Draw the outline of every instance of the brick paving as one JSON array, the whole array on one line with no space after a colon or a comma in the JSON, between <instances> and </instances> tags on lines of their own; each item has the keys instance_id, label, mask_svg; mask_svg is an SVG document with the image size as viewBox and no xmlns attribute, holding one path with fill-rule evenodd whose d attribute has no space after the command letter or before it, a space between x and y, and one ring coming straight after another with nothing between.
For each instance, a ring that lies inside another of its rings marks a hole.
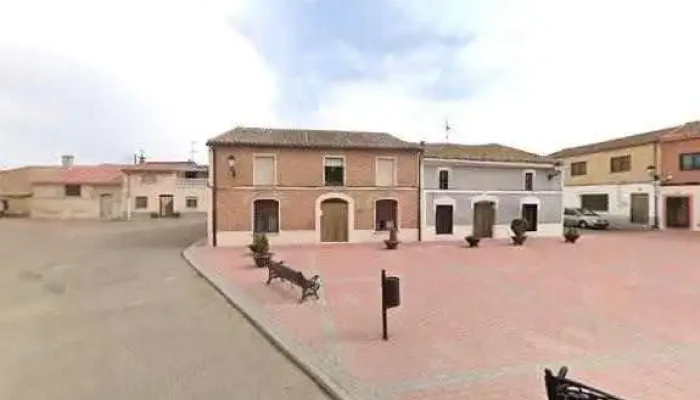
<instances>
[{"instance_id":1,"label":"brick paving","mask_svg":"<svg viewBox=\"0 0 700 400\"><path fill-rule=\"evenodd\" d=\"M265 286L266 270L254 268L245 248L197 248L194 254L199 263L223 273L270 317L278 329L292 335L311 350L333 361L360 386L389 399L544 399L543 369L568 365L572 377L630 399L683 399L700 396L700 264L700 235L682 232L617 232L584 236L576 245L565 244L560 239L530 238L524 247L514 247L500 240L484 241L478 249L468 249L454 243L403 244L398 251L385 251L378 245L334 245L274 248L275 256L309 276L318 273L322 280L322 299L298 305L299 289L280 282ZM380 291L379 278L381 268L401 278L402 306L389 312L390 341L381 341Z\"/></svg>"}]
</instances>

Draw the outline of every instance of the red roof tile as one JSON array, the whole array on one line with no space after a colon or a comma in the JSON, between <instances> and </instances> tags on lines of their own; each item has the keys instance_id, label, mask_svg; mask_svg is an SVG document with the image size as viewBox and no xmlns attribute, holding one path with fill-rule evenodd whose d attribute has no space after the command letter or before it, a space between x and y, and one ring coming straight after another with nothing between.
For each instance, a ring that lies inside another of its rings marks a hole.
<instances>
[{"instance_id":1,"label":"red roof tile","mask_svg":"<svg viewBox=\"0 0 700 400\"><path fill-rule=\"evenodd\" d=\"M193 171L201 170L206 171L208 166L199 165L191 161L149 161L142 163L126 166L122 169L126 172L136 172L141 171L158 172Z\"/></svg>"},{"instance_id":2,"label":"red roof tile","mask_svg":"<svg viewBox=\"0 0 700 400\"><path fill-rule=\"evenodd\" d=\"M117 185L121 184L123 165L105 164L101 165L78 165L61 169L55 178L48 180L35 182L40 184L44 183L49 184L77 184L100 185Z\"/></svg>"}]
</instances>

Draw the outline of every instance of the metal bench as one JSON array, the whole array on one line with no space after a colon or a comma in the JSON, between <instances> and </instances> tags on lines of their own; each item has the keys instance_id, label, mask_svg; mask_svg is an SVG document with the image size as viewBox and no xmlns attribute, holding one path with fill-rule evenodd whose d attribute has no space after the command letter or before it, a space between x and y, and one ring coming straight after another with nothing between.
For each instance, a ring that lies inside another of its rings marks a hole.
<instances>
[{"instance_id":1,"label":"metal bench","mask_svg":"<svg viewBox=\"0 0 700 400\"><path fill-rule=\"evenodd\" d=\"M266 283L268 286L273 279L279 279L283 281L287 281L301 288L302 290L302 295L300 303L310 296L314 296L317 300L319 298L318 291L320 288L319 276L315 275L308 279L304 277L303 272L296 271L287 266L285 266L283 261L270 261L268 268L268 279Z\"/></svg>"},{"instance_id":2,"label":"metal bench","mask_svg":"<svg viewBox=\"0 0 700 400\"><path fill-rule=\"evenodd\" d=\"M568 371L568 367L562 367L557 375L553 375L549 369L545 369L545 382L548 400L624 400L621 398L600 390L566 378L566 375Z\"/></svg>"}]
</instances>

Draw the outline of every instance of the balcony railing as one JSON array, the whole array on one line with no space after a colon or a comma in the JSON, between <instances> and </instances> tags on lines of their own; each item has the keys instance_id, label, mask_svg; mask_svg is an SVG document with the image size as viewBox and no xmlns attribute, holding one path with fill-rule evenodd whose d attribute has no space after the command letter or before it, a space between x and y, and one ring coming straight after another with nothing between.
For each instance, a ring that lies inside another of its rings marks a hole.
<instances>
[{"instance_id":1,"label":"balcony railing","mask_svg":"<svg viewBox=\"0 0 700 400\"><path fill-rule=\"evenodd\" d=\"M203 187L207 185L208 179L206 178L193 178L191 179L179 179L176 181L176 185L180 187Z\"/></svg>"}]
</instances>

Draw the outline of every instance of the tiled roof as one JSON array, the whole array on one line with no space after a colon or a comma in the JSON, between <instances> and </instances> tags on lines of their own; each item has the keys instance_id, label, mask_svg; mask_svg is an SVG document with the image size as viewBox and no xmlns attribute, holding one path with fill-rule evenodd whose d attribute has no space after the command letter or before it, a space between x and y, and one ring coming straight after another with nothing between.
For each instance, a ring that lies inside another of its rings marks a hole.
<instances>
[{"instance_id":1,"label":"tiled roof","mask_svg":"<svg viewBox=\"0 0 700 400\"><path fill-rule=\"evenodd\" d=\"M576 147L567 148L549 155L549 157L556 158L564 158L624 148L644 145L666 140L676 134L688 134L693 131L698 132L700 122L695 121L676 126L633 135L623 137Z\"/></svg>"},{"instance_id":2,"label":"tiled roof","mask_svg":"<svg viewBox=\"0 0 700 400\"><path fill-rule=\"evenodd\" d=\"M206 171L208 167L205 165L199 165L191 161L148 161L142 163L131 165L124 167L124 172L136 172L140 171L159 172L191 171Z\"/></svg>"},{"instance_id":3,"label":"tiled roof","mask_svg":"<svg viewBox=\"0 0 700 400\"><path fill-rule=\"evenodd\" d=\"M117 185L121 184L123 165L106 164L100 165L77 165L65 168L61 168L56 176L46 180L41 180L34 183L40 184L76 184L99 185Z\"/></svg>"},{"instance_id":4,"label":"tiled roof","mask_svg":"<svg viewBox=\"0 0 700 400\"><path fill-rule=\"evenodd\" d=\"M247 127L238 127L208 141L208 146L223 145L260 146L273 147L319 148L375 149L404 149L421 150L418 144L404 141L388 133L326 130L292 129L278 129Z\"/></svg>"},{"instance_id":5,"label":"tiled roof","mask_svg":"<svg viewBox=\"0 0 700 400\"><path fill-rule=\"evenodd\" d=\"M452 159L460 159L478 161L507 162L517 162L532 163L551 164L556 161L547 157L510 147L497 144L469 145L442 143L426 143L424 154L425 158Z\"/></svg>"},{"instance_id":6,"label":"tiled roof","mask_svg":"<svg viewBox=\"0 0 700 400\"><path fill-rule=\"evenodd\" d=\"M670 141L683 140L700 137L700 121L694 121L685 124L665 134L661 137L661 141Z\"/></svg>"}]
</instances>

